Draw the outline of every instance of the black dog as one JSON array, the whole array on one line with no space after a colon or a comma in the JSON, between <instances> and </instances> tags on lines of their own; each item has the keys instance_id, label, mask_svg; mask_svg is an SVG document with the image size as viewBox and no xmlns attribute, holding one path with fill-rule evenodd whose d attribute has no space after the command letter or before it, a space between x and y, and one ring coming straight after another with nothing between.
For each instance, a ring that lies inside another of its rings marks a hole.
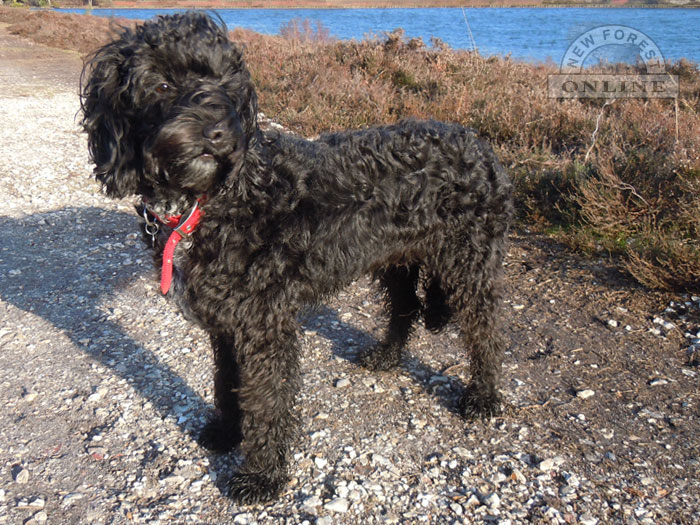
<instances>
[{"instance_id":1,"label":"black dog","mask_svg":"<svg viewBox=\"0 0 700 525\"><path fill-rule=\"evenodd\" d=\"M299 386L298 312L367 273L373 274L385 290L390 320L384 341L360 358L365 367L381 371L399 365L413 323L422 315L427 327L436 331L452 318L460 327L471 356L472 379L458 406L465 417L498 412L500 399L496 384L501 364L501 349L494 330L506 233L512 213L511 184L489 146L464 127L440 123L408 121L397 125L323 136L312 142L275 132L263 132L258 128L256 94L240 50L228 40L226 28L201 13L162 16L133 30L124 29L119 38L98 50L85 67L82 84L83 125L87 133L96 176L109 196L120 198L136 193L144 198L148 231L157 239L156 228L171 234L164 246L162 288L210 333L215 357L215 392L217 416L203 431L203 444L225 452L240 443L247 463L230 481L231 496L247 504L271 499L284 487L294 427L293 402ZM169 215L189 214L181 219Z\"/></svg>"}]
</instances>

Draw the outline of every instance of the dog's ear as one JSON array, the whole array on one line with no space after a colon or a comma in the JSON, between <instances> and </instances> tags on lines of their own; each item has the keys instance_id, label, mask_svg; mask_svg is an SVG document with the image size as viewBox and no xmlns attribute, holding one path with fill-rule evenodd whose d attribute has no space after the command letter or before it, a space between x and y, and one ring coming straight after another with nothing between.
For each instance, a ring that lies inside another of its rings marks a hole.
<instances>
[{"instance_id":1,"label":"dog's ear","mask_svg":"<svg viewBox=\"0 0 700 525\"><path fill-rule=\"evenodd\" d=\"M229 85L228 94L233 100L239 101L238 111L243 122L244 132L249 140L257 138L258 124L257 118L258 110L257 94L251 76L244 59L245 45L232 41L224 32L224 38L227 40L226 45L227 49L226 60L232 70L237 81Z\"/></svg>"},{"instance_id":2,"label":"dog's ear","mask_svg":"<svg viewBox=\"0 0 700 525\"><path fill-rule=\"evenodd\" d=\"M258 111L257 95L251 79L246 70L246 80L243 84L242 88L238 91L238 96L243 95L245 102L242 109L242 115L244 123L244 132L249 139L253 139L257 137L258 125L257 117Z\"/></svg>"},{"instance_id":3,"label":"dog's ear","mask_svg":"<svg viewBox=\"0 0 700 525\"><path fill-rule=\"evenodd\" d=\"M130 132L132 108L124 101L128 99L129 79L124 77L125 63L134 50L127 44L131 31L125 28L121 38L101 48L85 63L81 77L81 97L82 125L88 136L88 145L91 158L95 164L94 175L102 184L104 190L110 197L121 198L136 192L140 173L140 150L131 142L132 133Z\"/></svg>"}]
</instances>

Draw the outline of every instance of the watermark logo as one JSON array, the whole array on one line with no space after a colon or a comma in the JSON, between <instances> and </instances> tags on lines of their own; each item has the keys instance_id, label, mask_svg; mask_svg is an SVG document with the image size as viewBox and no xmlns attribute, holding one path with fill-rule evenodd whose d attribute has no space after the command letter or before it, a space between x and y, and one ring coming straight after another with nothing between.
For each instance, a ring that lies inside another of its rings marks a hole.
<instances>
[{"instance_id":1,"label":"watermark logo","mask_svg":"<svg viewBox=\"0 0 700 525\"><path fill-rule=\"evenodd\" d=\"M679 92L678 76L668 74L665 69L665 62L661 51L650 37L638 30L624 25L605 25L590 29L577 37L566 50L560 66L560 73L548 75L548 96L555 98L676 98ZM631 73L608 73L607 70L616 69L615 64L634 62L636 70ZM596 66L604 71L599 73L590 66Z\"/></svg>"}]
</instances>

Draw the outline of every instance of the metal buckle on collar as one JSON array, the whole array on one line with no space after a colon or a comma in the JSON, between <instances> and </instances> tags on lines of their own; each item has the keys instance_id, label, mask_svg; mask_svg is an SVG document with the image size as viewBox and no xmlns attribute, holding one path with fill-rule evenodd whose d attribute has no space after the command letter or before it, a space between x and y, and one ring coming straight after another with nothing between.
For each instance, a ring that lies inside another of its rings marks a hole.
<instances>
[{"instance_id":1,"label":"metal buckle on collar","mask_svg":"<svg viewBox=\"0 0 700 525\"><path fill-rule=\"evenodd\" d=\"M197 212L199 205L196 201L186 218L182 219L181 220L176 228L173 230L183 237L187 237L191 235L193 231L196 224L190 224L190 221L195 213Z\"/></svg>"},{"instance_id":2,"label":"metal buckle on collar","mask_svg":"<svg viewBox=\"0 0 700 525\"><path fill-rule=\"evenodd\" d=\"M150 235L152 242L152 247L155 247L156 239L157 235L160 230L160 226L157 222L157 220L151 221L149 217L151 215L145 205L143 208L143 215L146 225L145 223L144 229L147 235Z\"/></svg>"}]
</instances>

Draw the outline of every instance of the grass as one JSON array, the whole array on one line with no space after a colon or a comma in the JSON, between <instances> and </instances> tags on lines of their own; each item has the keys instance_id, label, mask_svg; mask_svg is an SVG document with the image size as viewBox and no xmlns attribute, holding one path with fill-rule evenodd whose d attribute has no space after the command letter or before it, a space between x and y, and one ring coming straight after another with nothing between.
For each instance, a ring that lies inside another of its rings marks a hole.
<instances>
[{"instance_id":1,"label":"grass","mask_svg":"<svg viewBox=\"0 0 700 525\"><path fill-rule=\"evenodd\" d=\"M451 50L437 40L429 46L417 39L407 40L401 31L360 41L335 41L321 25L297 20L281 30L283 36L267 37L237 28L231 37L245 46L248 64L256 84L262 112L302 135L313 136L322 132L394 122L407 117L431 118L456 122L473 127L491 141L515 182L519 223L546 231L582 254L612 256L624 270L649 288L700 291L700 73L696 65L683 60L668 68L680 78L681 93L678 100L650 99L618 100L606 106L602 100L558 100L547 97L547 75L558 72L554 65L531 65L504 58L487 58L471 52ZM79 18L51 13L26 13L10 27L12 31L39 39L42 33L32 19L42 15L41 25L58 26L50 31L59 36L58 27L83 24L79 51L105 40L105 21L96 17ZM8 9L1 9L0 21L6 21ZM56 37L60 48L72 43Z\"/></svg>"}]
</instances>

